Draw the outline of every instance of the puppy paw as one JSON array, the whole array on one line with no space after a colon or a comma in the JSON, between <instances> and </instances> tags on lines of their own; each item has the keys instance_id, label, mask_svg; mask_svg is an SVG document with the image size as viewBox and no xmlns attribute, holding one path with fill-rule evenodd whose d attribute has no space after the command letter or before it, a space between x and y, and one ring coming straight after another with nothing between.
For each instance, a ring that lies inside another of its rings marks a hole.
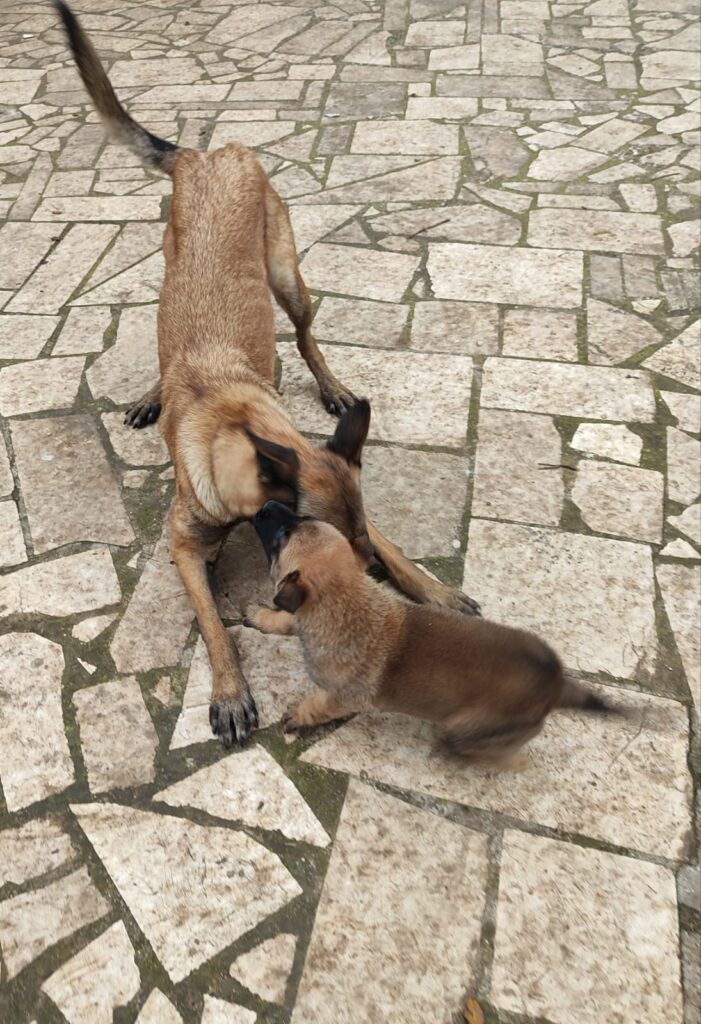
<instances>
[{"instance_id":1,"label":"puppy paw","mask_svg":"<svg viewBox=\"0 0 701 1024\"><path fill-rule=\"evenodd\" d=\"M332 415L340 416L357 403L358 399L352 392L339 383L337 381L333 386L321 387L321 399L327 411Z\"/></svg>"}]
</instances>

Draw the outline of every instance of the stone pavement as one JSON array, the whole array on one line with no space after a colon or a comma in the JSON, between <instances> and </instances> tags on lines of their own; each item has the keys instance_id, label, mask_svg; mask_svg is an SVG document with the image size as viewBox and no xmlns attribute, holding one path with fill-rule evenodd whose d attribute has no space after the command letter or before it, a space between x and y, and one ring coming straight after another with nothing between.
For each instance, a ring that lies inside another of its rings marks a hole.
<instances>
[{"instance_id":1,"label":"stone pavement","mask_svg":"<svg viewBox=\"0 0 701 1024\"><path fill-rule=\"evenodd\" d=\"M155 322L170 183L104 140L47 3L2 0L0 68L0 437L0 607L0 1019L4 1022L186 1024L448 1024L476 996L489 1024L699 1024L699 875L693 802L698 777L700 477L699 312L700 33L695 0L386 0L305 0L270 3L80 0L76 4L133 116L162 137L205 148L239 138L254 147L291 210L307 282L317 297L316 330L334 372L373 403L372 433L363 472L367 508L387 533L432 572L479 598L488 616L539 631L558 648L573 671L632 712L624 722L557 714L529 749L531 766L520 774L493 774L442 760L423 724L374 714L287 745L278 726L281 712L308 686L295 640L255 635L236 624L250 599L271 597L262 557L247 528L230 537L214 571L220 609L240 645L264 726L244 751L224 755L206 722L210 667L161 532L174 485L159 432L124 429L120 413L156 376ZM280 314L280 388L301 429L323 437L332 427Z\"/></svg>"}]
</instances>

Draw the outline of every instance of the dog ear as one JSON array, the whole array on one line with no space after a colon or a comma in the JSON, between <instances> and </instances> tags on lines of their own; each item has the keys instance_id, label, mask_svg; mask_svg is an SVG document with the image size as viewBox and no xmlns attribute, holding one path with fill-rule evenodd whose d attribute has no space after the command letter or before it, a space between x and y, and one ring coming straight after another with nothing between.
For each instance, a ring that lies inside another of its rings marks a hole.
<instances>
[{"instance_id":1,"label":"dog ear","mask_svg":"<svg viewBox=\"0 0 701 1024\"><path fill-rule=\"evenodd\" d=\"M296 491L299 472L299 459L297 454L293 449L282 446L258 436L247 428L246 433L256 449L257 459L261 473L272 483L284 484Z\"/></svg>"},{"instance_id":2,"label":"dog ear","mask_svg":"<svg viewBox=\"0 0 701 1024\"><path fill-rule=\"evenodd\" d=\"M300 574L298 570L294 570L286 575L280 583L273 599L273 603L279 608L292 613L296 612L307 596L307 591L300 579Z\"/></svg>"},{"instance_id":3,"label":"dog ear","mask_svg":"<svg viewBox=\"0 0 701 1024\"><path fill-rule=\"evenodd\" d=\"M362 449L366 440L369 428L371 411L369 401L362 399L349 409L344 412L340 419L334 434L327 444L327 448L342 457L350 464L360 465Z\"/></svg>"}]
</instances>

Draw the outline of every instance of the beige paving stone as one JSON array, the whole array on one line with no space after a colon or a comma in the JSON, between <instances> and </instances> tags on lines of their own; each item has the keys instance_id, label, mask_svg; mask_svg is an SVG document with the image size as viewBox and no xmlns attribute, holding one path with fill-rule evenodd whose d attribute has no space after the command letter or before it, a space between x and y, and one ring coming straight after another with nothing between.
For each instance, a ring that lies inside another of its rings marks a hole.
<instances>
[{"instance_id":1,"label":"beige paving stone","mask_svg":"<svg viewBox=\"0 0 701 1024\"><path fill-rule=\"evenodd\" d=\"M231 90L230 94L227 98L238 102L245 101L294 101L300 99L304 83L294 81L280 80L263 81L259 80L235 83Z\"/></svg>"},{"instance_id":2,"label":"beige paving stone","mask_svg":"<svg viewBox=\"0 0 701 1024\"><path fill-rule=\"evenodd\" d=\"M302 891L277 856L243 833L217 827L203 827L188 820L107 803L74 805L71 809L124 900L173 982L178 982ZM228 913L220 912L224 902Z\"/></svg>"},{"instance_id":3,"label":"beige paving stone","mask_svg":"<svg viewBox=\"0 0 701 1024\"><path fill-rule=\"evenodd\" d=\"M3 68L0 83L0 102L4 105L17 105L30 103L37 91L41 82L42 74L41 70Z\"/></svg>"},{"instance_id":4,"label":"beige paving stone","mask_svg":"<svg viewBox=\"0 0 701 1024\"><path fill-rule=\"evenodd\" d=\"M72 631L72 635L82 643L87 643L92 641L114 621L116 615L113 613L84 619L73 627Z\"/></svg>"},{"instance_id":5,"label":"beige paving stone","mask_svg":"<svg viewBox=\"0 0 701 1024\"><path fill-rule=\"evenodd\" d=\"M158 379L159 373L156 333L157 306L153 305L126 308L121 311L115 344L100 356L87 371L87 380L94 398L107 397L119 404L139 399L148 387Z\"/></svg>"},{"instance_id":6,"label":"beige paving stone","mask_svg":"<svg viewBox=\"0 0 701 1024\"><path fill-rule=\"evenodd\" d=\"M257 1017L254 1012L246 1008L212 996L205 995L201 1024L255 1024Z\"/></svg>"},{"instance_id":7,"label":"beige paving stone","mask_svg":"<svg viewBox=\"0 0 701 1024\"><path fill-rule=\"evenodd\" d=\"M589 297L586 308L588 352L589 362L599 364L614 365L625 361L643 349L662 340L661 334L648 322L641 317L618 309L610 304Z\"/></svg>"},{"instance_id":8,"label":"beige paving stone","mask_svg":"<svg viewBox=\"0 0 701 1024\"><path fill-rule=\"evenodd\" d=\"M293 229L298 254L302 253L319 240L359 212L363 208L356 205L331 204L327 206L292 206L289 211Z\"/></svg>"},{"instance_id":9,"label":"beige paving stone","mask_svg":"<svg viewBox=\"0 0 701 1024\"><path fill-rule=\"evenodd\" d=\"M50 817L26 821L21 827L0 829L0 887L10 883L21 885L30 880L55 869L74 858L75 852L71 839L58 822Z\"/></svg>"},{"instance_id":10,"label":"beige paving stone","mask_svg":"<svg viewBox=\"0 0 701 1024\"><path fill-rule=\"evenodd\" d=\"M65 662L60 646L35 633L8 633L0 638L0 660L4 699L0 707L0 777L8 810L15 811L64 790L74 782L73 766L64 733L61 703L61 680Z\"/></svg>"},{"instance_id":11,"label":"beige paving stone","mask_svg":"<svg viewBox=\"0 0 701 1024\"><path fill-rule=\"evenodd\" d=\"M239 40L254 32L273 25L286 18L291 17L299 13L299 7L261 3L240 6L220 20L207 36L207 42L214 44L222 44L227 43L237 45Z\"/></svg>"},{"instance_id":12,"label":"beige paving stone","mask_svg":"<svg viewBox=\"0 0 701 1024\"><path fill-rule=\"evenodd\" d=\"M663 474L655 471L608 463L582 460L579 464L571 494L572 500L578 507L585 523L594 531L652 543L660 543L662 539L664 484Z\"/></svg>"},{"instance_id":13,"label":"beige paving stone","mask_svg":"<svg viewBox=\"0 0 701 1024\"><path fill-rule=\"evenodd\" d=\"M41 889L13 897L0 904L0 942L9 979L14 977L52 945L109 912L110 907L91 882L86 867L81 868Z\"/></svg>"},{"instance_id":14,"label":"beige paving stone","mask_svg":"<svg viewBox=\"0 0 701 1024\"><path fill-rule=\"evenodd\" d=\"M459 45L463 41L465 30L464 21L454 20L444 21L416 21L409 26L405 39L405 45L415 47L434 47Z\"/></svg>"},{"instance_id":15,"label":"beige paving stone","mask_svg":"<svg viewBox=\"0 0 701 1024\"><path fill-rule=\"evenodd\" d=\"M701 80L701 71L698 66L695 55L691 52L669 51L659 51L646 54L641 58L642 73L641 84L645 88L645 79L679 80L693 82Z\"/></svg>"},{"instance_id":16,"label":"beige paving stone","mask_svg":"<svg viewBox=\"0 0 701 1024\"><path fill-rule=\"evenodd\" d=\"M134 998L140 988L140 976L135 960L134 950L123 923L119 920L57 969L42 985L42 989L56 1005L71 1024L111 1024L115 1008L124 1006Z\"/></svg>"},{"instance_id":17,"label":"beige paving stone","mask_svg":"<svg viewBox=\"0 0 701 1024\"><path fill-rule=\"evenodd\" d=\"M429 54L429 71L474 69L479 66L480 58L480 48L478 43L466 45L441 47L433 48Z\"/></svg>"},{"instance_id":18,"label":"beige paving stone","mask_svg":"<svg viewBox=\"0 0 701 1024\"><path fill-rule=\"evenodd\" d=\"M698 390L701 386L701 321L696 320L666 345L662 347L646 360L645 364L648 368Z\"/></svg>"},{"instance_id":19,"label":"beige paving stone","mask_svg":"<svg viewBox=\"0 0 701 1024\"><path fill-rule=\"evenodd\" d=\"M331 840L294 785L274 758L262 746L253 746L235 755L230 755L157 793L154 798L174 807L191 807L205 811L210 815L232 821L241 821L245 825L279 832L291 839L325 847Z\"/></svg>"},{"instance_id":20,"label":"beige paving stone","mask_svg":"<svg viewBox=\"0 0 701 1024\"><path fill-rule=\"evenodd\" d=\"M75 400L82 376L84 361L83 357L64 357L53 359L43 359L32 362L22 362L0 368L0 414L7 417L51 409L69 409Z\"/></svg>"},{"instance_id":21,"label":"beige paving stone","mask_svg":"<svg viewBox=\"0 0 701 1024\"><path fill-rule=\"evenodd\" d=\"M84 309L76 308L70 309L66 320L59 336L52 349L52 356L101 352L103 347L103 339L105 332L111 323L112 316L108 306L96 306Z\"/></svg>"},{"instance_id":22,"label":"beige paving stone","mask_svg":"<svg viewBox=\"0 0 701 1024\"><path fill-rule=\"evenodd\" d=\"M562 461L561 440L553 421L548 417L484 408L480 412L473 496L471 509L472 515L555 526L559 524L564 494L563 474L560 466Z\"/></svg>"},{"instance_id":23,"label":"beige paving stone","mask_svg":"<svg viewBox=\"0 0 701 1024\"><path fill-rule=\"evenodd\" d=\"M639 465L642 448L642 438L635 434L627 427L620 425L597 423L583 423L578 426L570 443L573 448L588 454L604 458L609 458L619 462L635 465Z\"/></svg>"},{"instance_id":24,"label":"beige paving stone","mask_svg":"<svg viewBox=\"0 0 701 1024\"><path fill-rule=\"evenodd\" d=\"M478 101L471 97L410 97L407 105L406 116L407 120L440 119L461 121L477 114L478 108Z\"/></svg>"},{"instance_id":25,"label":"beige paving stone","mask_svg":"<svg viewBox=\"0 0 701 1024\"><path fill-rule=\"evenodd\" d=\"M443 352L464 355L483 355L496 353L498 349L498 311L496 306L485 304L435 300L417 302L414 307L414 313L411 326L410 348L417 350Z\"/></svg>"},{"instance_id":26,"label":"beige paving stone","mask_svg":"<svg viewBox=\"0 0 701 1024\"><path fill-rule=\"evenodd\" d=\"M103 792L116 788L139 785L153 781L155 775L154 760L158 745L158 737L143 699L138 682L133 677L120 679L79 690L73 696L83 755L91 793Z\"/></svg>"},{"instance_id":27,"label":"beige paving stone","mask_svg":"<svg viewBox=\"0 0 701 1024\"><path fill-rule=\"evenodd\" d=\"M171 56L161 59L118 60L113 63L110 69L110 80L114 86L122 86L179 84L197 81L202 75L202 68L194 58L182 57L175 59Z\"/></svg>"},{"instance_id":28,"label":"beige paving stone","mask_svg":"<svg viewBox=\"0 0 701 1024\"><path fill-rule=\"evenodd\" d=\"M562 148L541 150L531 164L528 173L529 177L539 181L570 181L579 178L596 167L607 161L608 157L603 154L581 149L571 144Z\"/></svg>"},{"instance_id":29,"label":"beige paving stone","mask_svg":"<svg viewBox=\"0 0 701 1024\"><path fill-rule=\"evenodd\" d=\"M310 250L303 260L301 268L310 289L343 293L371 299L400 302L418 266L418 259L413 256L396 253L383 252L351 246L334 245L326 243L317 243Z\"/></svg>"},{"instance_id":30,"label":"beige paving stone","mask_svg":"<svg viewBox=\"0 0 701 1024\"><path fill-rule=\"evenodd\" d=\"M667 521L671 525L683 533L694 542L697 546L701 547L701 505L697 503L687 507L684 512L677 516L670 516Z\"/></svg>"},{"instance_id":31,"label":"beige paving stone","mask_svg":"<svg viewBox=\"0 0 701 1024\"><path fill-rule=\"evenodd\" d=\"M529 217L528 244L536 247L592 250L605 252L646 253L657 255L664 253L664 243L662 235L660 217L654 214L632 213L602 210L578 211L547 209L535 209Z\"/></svg>"},{"instance_id":32,"label":"beige paving stone","mask_svg":"<svg viewBox=\"0 0 701 1024\"><path fill-rule=\"evenodd\" d=\"M75 221L89 222L96 221L160 220L160 200L158 196L81 196L79 197L55 197L43 200L33 215L33 221L48 221L52 222Z\"/></svg>"},{"instance_id":33,"label":"beige paving stone","mask_svg":"<svg viewBox=\"0 0 701 1024\"><path fill-rule=\"evenodd\" d=\"M623 147L628 145L648 130L647 125L619 118L613 118L593 128L577 139L578 147L594 150L610 154Z\"/></svg>"},{"instance_id":34,"label":"beige paving stone","mask_svg":"<svg viewBox=\"0 0 701 1024\"><path fill-rule=\"evenodd\" d=\"M139 102L151 108L178 106L183 103L198 103L206 107L212 105L216 106L226 99L231 86L222 84L196 83L184 85L165 85L152 87L139 94Z\"/></svg>"},{"instance_id":35,"label":"beige paving stone","mask_svg":"<svg viewBox=\"0 0 701 1024\"><path fill-rule=\"evenodd\" d=\"M152 555L146 560L139 580L111 641L110 649L115 665L120 673L144 672L157 667L173 665L178 662L190 630L194 614L175 565L171 564L166 527L159 540Z\"/></svg>"},{"instance_id":36,"label":"beige paving stone","mask_svg":"<svg viewBox=\"0 0 701 1024\"><path fill-rule=\"evenodd\" d=\"M701 490L701 444L675 427L667 427L667 493L670 498L686 505L697 499Z\"/></svg>"},{"instance_id":37,"label":"beige paving stone","mask_svg":"<svg viewBox=\"0 0 701 1024\"><path fill-rule=\"evenodd\" d=\"M91 541L128 546L134 539L134 534L94 421L89 415L78 415L16 421L12 427L12 436L23 498L35 551L41 553L78 541Z\"/></svg>"},{"instance_id":38,"label":"beige paving stone","mask_svg":"<svg viewBox=\"0 0 701 1024\"><path fill-rule=\"evenodd\" d=\"M310 1020L325 1024L352 1020L349 1008L361 1019L397 1017L408 1024L422 1024L428 1019L447 1020L460 1008L475 976L487 872L487 838L352 781L349 787L314 926L292 1021L296 1024ZM426 881L421 887L414 885L418 874ZM413 936L411 944L406 942L407 933ZM452 911L459 904L460 915Z\"/></svg>"},{"instance_id":39,"label":"beige paving stone","mask_svg":"<svg viewBox=\"0 0 701 1024\"><path fill-rule=\"evenodd\" d=\"M287 933L283 933L261 943L249 952L237 958L230 968L230 975L250 991L267 1001L279 1005L284 1005L287 984L295 956L297 944L297 936Z\"/></svg>"},{"instance_id":40,"label":"beige paving stone","mask_svg":"<svg viewBox=\"0 0 701 1024\"><path fill-rule=\"evenodd\" d=\"M251 524L243 523L230 532L221 549L215 563L212 582L215 595L223 615L230 619L242 619L249 605L253 603L268 603L272 601L273 591L269 573L269 566L261 545Z\"/></svg>"},{"instance_id":41,"label":"beige paving stone","mask_svg":"<svg viewBox=\"0 0 701 1024\"><path fill-rule=\"evenodd\" d=\"M404 443L443 445L447 447L463 447L466 432L473 362L468 357L422 352L370 350L351 346L323 346L324 354L333 372L358 394L371 396L372 413L371 438ZM286 405L299 429L329 434L328 420L305 366L299 359L295 346L285 342L277 347L283 366L281 389ZM441 393L440 409L435 406L434 395Z\"/></svg>"},{"instance_id":42,"label":"beige paving stone","mask_svg":"<svg viewBox=\"0 0 701 1024\"><path fill-rule=\"evenodd\" d=\"M699 556L693 547L684 540L679 538L669 542L660 550L660 558L678 558L698 560Z\"/></svg>"},{"instance_id":43,"label":"beige paving stone","mask_svg":"<svg viewBox=\"0 0 701 1024\"><path fill-rule=\"evenodd\" d=\"M236 141L250 147L259 147L276 141L294 132L296 127L296 122L292 121L231 122L227 121L217 123L212 134L208 148L211 151L232 142Z\"/></svg>"},{"instance_id":44,"label":"beige paving stone","mask_svg":"<svg viewBox=\"0 0 701 1024\"><path fill-rule=\"evenodd\" d=\"M0 496L6 496L12 493L14 489L14 480L6 447L4 438L0 440Z\"/></svg>"},{"instance_id":45,"label":"beige paving stone","mask_svg":"<svg viewBox=\"0 0 701 1024\"><path fill-rule=\"evenodd\" d=\"M580 306L583 270L582 254L557 250L545 252L485 245L463 245L452 243L430 243L429 247L428 270L436 297L481 302L503 303L542 307L572 308Z\"/></svg>"},{"instance_id":46,"label":"beige paving stone","mask_svg":"<svg viewBox=\"0 0 701 1024\"><path fill-rule=\"evenodd\" d=\"M460 157L437 157L433 159L404 157L341 155L333 158L325 190L309 202L345 202L427 201L442 201L454 199L460 175L461 161ZM391 167L401 161L402 166L396 169Z\"/></svg>"},{"instance_id":47,"label":"beige paving stone","mask_svg":"<svg viewBox=\"0 0 701 1024\"><path fill-rule=\"evenodd\" d=\"M33 359L38 356L51 336L59 322L59 317L24 315L0 315L0 359Z\"/></svg>"},{"instance_id":48,"label":"beige paving stone","mask_svg":"<svg viewBox=\"0 0 701 1024\"><path fill-rule=\"evenodd\" d=\"M156 988L150 994L143 1006L139 1015L136 1020L136 1024L182 1024L182 1018L171 1002L160 989Z\"/></svg>"},{"instance_id":49,"label":"beige paving stone","mask_svg":"<svg viewBox=\"0 0 701 1024\"><path fill-rule=\"evenodd\" d=\"M128 222L122 229L113 245L89 277L88 288L93 288L110 278L128 269L161 249L164 230L164 225L146 222ZM119 154L125 154L125 149L118 149Z\"/></svg>"},{"instance_id":50,"label":"beige paving stone","mask_svg":"<svg viewBox=\"0 0 701 1024\"><path fill-rule=\"evenodd\" d=\"M501 622L538 633L560 653L566 665L584 671L608 673L615 677L634 679L640 671L653 668L657 649L653 611L654 589L650 548L630 542L473 519L470 526L464 581L466 592L478 594L485 614ZM620 630L620 622L626 622L625 634Z\"/></svg>"},{"instance_id":51,"label":"beige paving stone","mask_svg":"<svg viewBox=\"0 0 701 1024\"><path fill-rule=\"evenodd\" d=\"M4 567L16 565L27 560L27 553L16 503L11 500L0 502L0 567Z\"/></svg>"},{"instance_id":52,"label":"beige paving stone","mask_svg":"<svg viewBox=\"0 0 701 1024\"><path fill-rule=\"evenodd\" d=\"M0 578L0 618L13 614L32 614L61 617L95 610L121 601L121 591L109 551L101 547L39 563L13 571Z\"/></svg>"},{"instance_id":53,"label":"beige paving stone","mask_svg":"<svg viewBox=\"0 0 701 1024\"><path fill-rule=\"evenodd\" d=\"M504 837L490 999L501 1009L541 1016L558 1024L594 1024L603 1014L624 1024L632 1024L661 1015L672 1024L683 1022L677 934L677 914L674 875L665 867L597 850L508 830ZM587 985L572 984L572 963L579 964ZM640 923L655 921L654 930ZM540 954L533 956L534 943ZM550 965L543 974L542 963Z\"/></svg>"},{"instance_id":54,"label":"beige paving stone","mask_svg":"<svg viewBox=\"0 0 701 1024\"><path fill-rule=\"evenodd\" d=\"M662 594L665 607L684 668L691 693L697 709L701 708L701 640L698 626L701 613L701 568L669 564L657 565L656 574Z\"/></svg>"},{"instance_id":55,"label":"beige paving stone","mask_svg":"<svg viewBox=\"0 0 701 1024\"><path fill-rule=\"evenodd\" d=\"M458 153L459 139L457 125L439 124L429 121L417 125L412 122L394 121L366 121L357 123L350 152L357 153L397 154L401 153L416 154L433 154L450 155Z\"/></svg>"},{"instance_id":56,"label":"beige paving stone","mask_svg":"<svg viewBox=\"0 0 701 1024\"><path fill-rule=\"evenodd\" d=\"M86 274L115 235L117 230L116 226L105 224L74 224L5 308L7 312L21 312L55 314L80 283ZM56 227L53 234L57 234L60 229Z\"/></svg>"},{"instance_id":57,"label":"beige paving stone","mask_svg":"<svg viewBox=\"0 0 701 1024\"><path fill-rule=\"evenodd\" d=\"M90 191L95 176L93 171L53 171L43 192L44 197L52 197L83 196Z\"/></svg>"},{"instance_id":58,"label":"beige paving stone","mask_svg":"<svg viewBox=\"0 0 701 1024\"><path fill-rule=\"evenodd\" d=\"M141 303L154 302L159 297L164 275L164 258L159 250L144 260L102 283L97 287L84 293L74 301L74 305L87 306L98 304L112 305L126 303Z\"/></svg>"},{"instance_id":59,"label":"beige paving stone","mask_svg":"<svg viewBox=\"0 0 701 1024\"><path fill-rule=\"evenodd\" d=\"M574 314L562 311L521 308L504 310L503 345L503 355L539 359L562 360L574 362L578 361L577 326Z\"/></svg>"},{"instance_id":60,"label":"beige paving stone","mask_svg":"<svg viewBox=\"0 0 701 1024\"><path fill-rule=\"evenodd\" d=\"M375 218L371 222L373 230L393 234L407 235L411 238L431 239L436 238L453 241L511 245L519 240L521 232L521 222L509 214L486 204L475 203L465 206L443 206L439 208L426 208L412 209Z\"/></svg>"},{"instance_id":61,"label":"beige paving stone","mask_svg":"<svg viewBox=\"0 0 701 1024\"><path fill-rule=\"evenodd\" d=\"M384 348L396 346L399 342L407 317L407 308L401 304L383 303L359 299L347 299L327 296L322 299L314 317L313 330L316 337L321 340Z\"/></svg>"},{"instance_id":62,"label":"beige paving stone","mask_svg":"<svg viewBox=\"0 0 701 1024\"><path fill-rule=\"evenodd\" d=\"M123 412L103 413L101 420L109 436L110 442L118 457L128 465L139 466L161 466L169 462L168 450L158 428L136 430L125 425Z\"/></svg>"}]
</instances>

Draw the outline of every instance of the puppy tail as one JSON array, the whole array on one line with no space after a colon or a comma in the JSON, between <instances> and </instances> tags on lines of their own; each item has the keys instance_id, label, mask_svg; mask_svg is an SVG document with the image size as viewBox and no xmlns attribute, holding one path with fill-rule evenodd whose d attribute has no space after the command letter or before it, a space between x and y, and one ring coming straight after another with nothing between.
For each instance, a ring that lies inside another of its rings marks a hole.
<instances>
[{"instance_id":1,"label":"puppy tail","mask_svg":"<svg viewBox=\"0 0 701 1024\"><path fill-rule=\"evenodd\" d=\"M134 121L120 103L93 47L75 15L63 0L54 0L54 5L63 24L72 54L84 84L112 139L127 146L137 153L149 166L169 174L172 172L176 158L181 151L176 145L155 136Z\"/></svg>"},{"instance_id":2,"label":"puppy tail","mask_svg":"<svg viewBox=\"0 0 701 1024\"><path fill-rule=\"evenodd\" d=\"M577 709L592 713L620 716L625 717L624 709L613 707L578 683L565 676L563 687L554 707L566 709Z\"/></svg>"}]
</instances>

